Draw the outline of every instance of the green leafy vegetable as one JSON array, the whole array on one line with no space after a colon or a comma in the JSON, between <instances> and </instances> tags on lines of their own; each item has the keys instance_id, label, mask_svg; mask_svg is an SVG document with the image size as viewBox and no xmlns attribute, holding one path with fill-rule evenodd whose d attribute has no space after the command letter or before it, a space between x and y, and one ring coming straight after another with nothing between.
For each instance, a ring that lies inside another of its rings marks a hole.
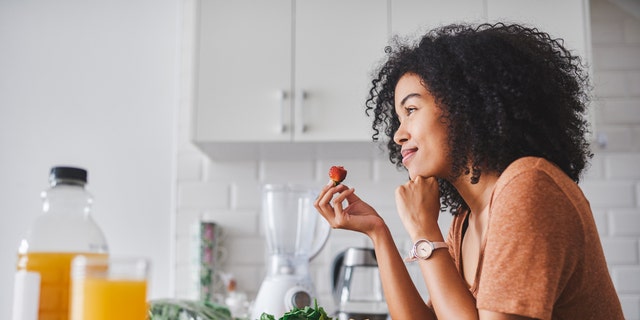
<instances>
[{"instance_id":1,"label":"green leafy vegetable","mask_svg":"<svg viewBox=\"0 0 640 320\"><path fill-rule=\"evenodd\" d=\"M318 307L317 300L314 300L314 308L307 306L303 308L294 308L286 313L280 318L277 320L334 320L328 316L324 309L322 307ZM259 320L276 320L274 316L263 312Z\"/></svg>"},{"instance_id":2,"label":"green leafy vegetable","mask_svg":"<svg viewBox=\"0 0 640 320\"><path fill-rule=\"evenodd\" d=\"M230 311L224 306L215 303L174 299L158 299L149 302L149 311L148 320L173 320L182 319L205 320L233 320Z\"/></svg>"}]
</instances>

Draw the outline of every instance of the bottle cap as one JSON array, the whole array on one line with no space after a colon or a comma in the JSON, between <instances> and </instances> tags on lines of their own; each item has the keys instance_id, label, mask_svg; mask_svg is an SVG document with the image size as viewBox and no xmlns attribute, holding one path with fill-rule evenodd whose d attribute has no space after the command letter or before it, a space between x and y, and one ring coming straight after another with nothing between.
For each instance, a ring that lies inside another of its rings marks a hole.
<instances>
[{"instance_id":1,"label":"bottle cap","mask_svg":"<svg viewBox=\"0 0 640 320\"><path fill-rule=\"evenodd\" d=\"M87 172L85 169L74 167L61 166L57 166L51 168L49 179L51 183L58 182L71 182L80 183L84 184L87 183Z\"/></svg>"}]
</instances>

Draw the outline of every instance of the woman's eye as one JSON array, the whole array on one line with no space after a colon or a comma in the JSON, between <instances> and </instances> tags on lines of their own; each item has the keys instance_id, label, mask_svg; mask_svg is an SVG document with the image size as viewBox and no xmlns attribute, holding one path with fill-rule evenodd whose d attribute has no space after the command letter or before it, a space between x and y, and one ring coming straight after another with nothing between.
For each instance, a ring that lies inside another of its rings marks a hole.
<instances>
[{"instance_id":1,"label":"woman's eye","mask_svg":"<svg viewBox=\"0 0 640 320\"><path fill-rule=\"evenodd\" d=\"M405 110L407 115L409 115L413 113L416 109L415 107L406 107Z\"/></svg>"}]
</instances>

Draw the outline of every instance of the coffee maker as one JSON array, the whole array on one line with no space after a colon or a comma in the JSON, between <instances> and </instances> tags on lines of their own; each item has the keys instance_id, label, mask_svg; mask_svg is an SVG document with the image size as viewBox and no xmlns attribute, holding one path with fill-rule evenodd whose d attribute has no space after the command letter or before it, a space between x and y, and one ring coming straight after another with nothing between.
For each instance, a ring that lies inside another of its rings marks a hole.
<instances>
[{"instance_id":1,"label":"coffee maker","mask_svg":"<svg viewBox=\"0 0 640 320\"><path fill-rule=\"evenodd\" d=\"M337 255L334 259L332 266L332 291L335 303L338 307L335 316L339 320L386 320L388 316L388 309L384 296L377 262L374 249L368 248L353 248L348 248Z\"/></svg>"},{"instance_id":2,"label":"coffee maker","mask_svg":"<svg viewBox=\"0 0 640 320\"><path fill-rule=\"evenodd\" d=\"M315 288L309 272L309 263L322 249L328 238L330 231L330 226L314 208L313 203L317 195L314 190L300 185L280 184L268 184L263 186L262 195L262 207L261 216L267 243L267 274L261 285L252 309L251 319L259 319L263 311L278 318L294 307L301 308L312 305L316 297Z\"/></svg>"}]
</instances>

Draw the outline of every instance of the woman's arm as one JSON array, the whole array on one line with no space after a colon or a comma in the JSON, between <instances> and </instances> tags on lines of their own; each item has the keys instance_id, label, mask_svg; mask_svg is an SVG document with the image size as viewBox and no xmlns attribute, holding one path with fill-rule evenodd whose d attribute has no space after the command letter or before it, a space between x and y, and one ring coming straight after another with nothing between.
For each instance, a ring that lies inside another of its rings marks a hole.
<instances>
[{"instance_id":1,"label":"woman's arm","mask_svg":"<svg viewBox=\"0 0 640 320\"><path fill-rule=\"evenodd\" d=\"M414 262L419 264L435 313L439 319L478 319L479 317L473 296L458 271L448 250L435 250L427 260L418 260ZM414 242L420 239L426 239L433 242L439 242L444 241L442 233L437 222L440 209L438 186L435 178L418 177L398 187L396 191L396 201L398 212L405 228Z\"/></svg>"},{"instance_id":2,"label":"woman's arm","mask_svg":"<svg viewBox=\"0 0 640 320\"><path fill-rule=\"evenodd\" d=\"M369 235L373 241L380 272L382 284L390 315L392 319L416 319L435 320L436 318L432 310L425 304L411 279L403 260L399 253L387 225L382 225Z\"/></svg>"},{"instance_id":3,"label":"woman's arm","mask_svg":"<svg viewBox=\"0 0 640 320\"><path fill-rule=\"evenodd\" d=\"M384 221L375 210L355 195L354 190L342 185L335 187L327 184L314 204L316 208L325 218L333 228L347 229L364 233L372 239L378 263L383 289L392 319L422 319L429 320L436 319L433 313L423 300L414 285L409 275L403 260L399 253L388 228ZM344 209L342 203L346 200L348 204Z\"/></svg>"}]
</instances>

